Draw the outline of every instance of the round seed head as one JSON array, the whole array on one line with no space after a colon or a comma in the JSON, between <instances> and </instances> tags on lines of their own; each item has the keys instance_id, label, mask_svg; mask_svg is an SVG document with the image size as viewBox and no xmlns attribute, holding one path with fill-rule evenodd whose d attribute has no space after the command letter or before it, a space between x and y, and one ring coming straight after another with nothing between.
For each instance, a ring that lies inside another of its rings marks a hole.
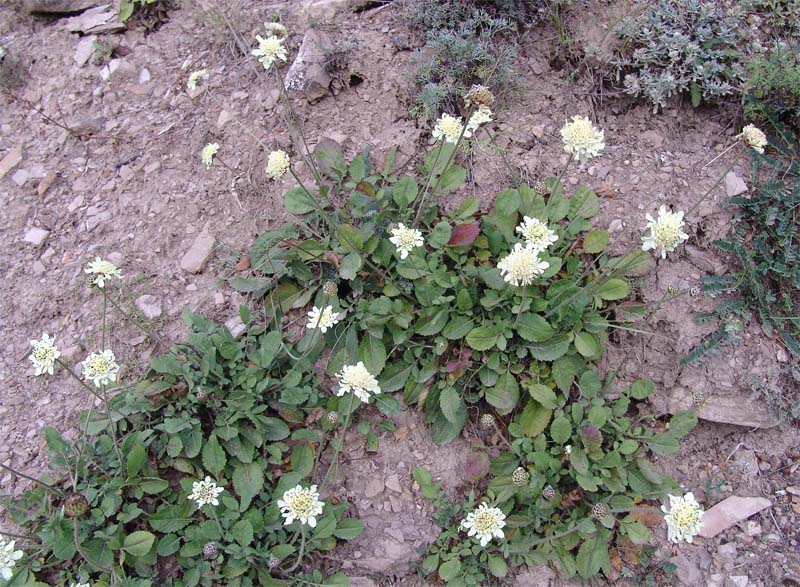
<instances>
[{"instance_id":1,"label":"round seed head","mask_svg":"<svg viewBox=\"0 0 800 587\"><path fill-rule=\"evenodd\" d=\"M679 292L679 288L673 284L669 284L667 290L669 294L674 295L675 295Z\"/></svg>"},{"instance_id":2,"label":"round seed head","mask_svg":"<svg viewBox=\"0 0 800 587\"><path fill-rule=\"evenodd\" d=\"M481 427L485 430L491 430L494 426L495 419L494 419L493 415L486 413L488 414L483 414L480 418L479 422Z\"/></svg>"},{"instance_id":3,"label":"round seed head","mask_svg":"<svg viewBox=\"0 0 800 587\"><path fill-rule=\"evenodd\" d=\"M598 503L593 506L592 513L596 519L601 520L605 518L608 514L608 509L606 505L602 503Z\"/></svg>"},{"instance_id":4,"label":"round seed head","mask_svg":"<svg viewBox=\"0 0 800 587\"><path fill-rule=\"evenodd\" d=\"M704 391L698 390L693 392L692 397L693 395L693 401L694 405L700 407L705 405L705 396Z\"/></svg>"},{"instance_id":5,"label":"round seed head","mask_svg":"<svg viewBox=\"0 0 800 587\"><path fill-rule=\"evenodd\" d=\"M75 518L81 517L87 513L89 508L88 500L81 494L77 493L73 493L68 496L63 505L64 514L68 517Z\"/></svg>"},{"instance_id":6,"label":"round seed head","mask_svg":"<svg viewBox=\"0 0 800 587\"><path fill-rule=\"evenodd\" d=\"M204 545L202 550L203 554L206 558L213 558L217 556L218 552L218 548L215 542L209 542Z\"/></svg>"},{"instance_id":7,"label":"round seed head","mask_svg":"<svg viewBox=\"0 0 800 587\"><path fill-rule=\"evenodd\" d=\"M532 187L532 189L536 194L541 195L545 195L549 192L546 185L542 180L537 180Z\"/></svg>"},{"instance_id":8,"label":"round seed head","mask_svg":"<svg viewBox=\"0 0 800 587\"><path fill-rule=\"evenodd\" d=\"M691 297L698 297L701 295L702 291L700 287L698 286L692 286L689 291Z\"/></svg>"},{"instance_id":9,"label":"round seed head","mask_svg":"<svg viewBox=\"0 0 800 587\"><path fill-rule=\"evenodd\" d=\"M324 282L322 289L325 295L332 296L336 295L338 292L338 285L334 282L329 280Z\"/></svg>"},{"instance_id":10,"label":"round seed head","mask_svg":"<svg viewBox=\"0 0 800 587\"><path fill-rule=\"evenodd\" d=\"M330 424L335 425L338 421L339 417L338 412L334 411L330 411L327 416L327 419Z\"/></svg>"},{"instance_id":11,"label":"round seed head","mask_svg":"<svg viewBox=\"0 0 800 587\"><path fill-rule=\"evenodd\" d=\"M491 91L488 87L481 85L473 85L469 91L465 95L464 100L467 107L473 106L477 108L481 106L490 107L494 104L495 98Z\"/></svg>"},{"instance_id":12,"label":"round seed head","mask_svg":"<svg viewBox=\"0 0 800 587\"><path fill-rule=\"evenodd\" d=\"M512 480L514 484L519 487L526 485L530 479L530 475L526 469L522 467L518 467L512 474Z\"/></svg>"},{"instance_id":13,"label":"round seed head","mask_svg":"<svg viewBox=\"0 0 800 587\"><path fill-rule=\"evenodd\" d=\"M556 492L554 488L550 485L548 485L543 489L542 494L545 499L549 500L555 497Z\"/></svg>"},{"instance_id":14,"label":"round seed head","mask_svg":"<svg viewBox=\"0 0 800 587\"><path fill-rule=\"evenodd\" d=\"M268 566L270 570L275 570L278 566L280 561L274 556L270 556Z\"/></svg>"}]
</instances>

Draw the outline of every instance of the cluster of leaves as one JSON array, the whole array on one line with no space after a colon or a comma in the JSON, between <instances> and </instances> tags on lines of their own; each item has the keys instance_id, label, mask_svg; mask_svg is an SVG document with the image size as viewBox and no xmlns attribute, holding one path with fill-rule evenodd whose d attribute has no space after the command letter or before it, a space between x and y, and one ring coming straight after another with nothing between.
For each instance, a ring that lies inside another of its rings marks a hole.
<instances>
[{"instance_id":1,"label":"cluster of leaves","mask_svg":"<svg viewBox=\"0 0 800 587\"><path fill-rule=\"evenodd\" d=\"M726 15L719 3L706 0L660 0L656 2L639 2L632 11L633 16L626 16L615 30L625 43L615 62L624 76L624 91L634 96L643 96L654 105L654 111L664 107L668 97L689 91L693 106L697 106L703 101L710 103L737 91L746 73L738 50L743 40L737 20Z\"/></svg>"},{"instance_id":2,"label":"cluster of leaves","mask_svg":"<svg viewBox=\"0 0 800 587\"><path fill-rule=\"evenodd\" d=\"M601 572L609 577L621 576L623 554L629 562L650 539L649 524L658 519L657 509L644 503L668 492L679 492L679 486L654 468L648 457L650 453L667 456L678 451L680 439L693 429L697 422L696 414L688 412L675 414L665 426L648 416L629 417L635 403L647 398L656 388L650 380L639 380L616 395L603 393L601 381L593 370L586 370L577 381L552 375L537 385L536 393L552 413L552 418L538 417L534 430L526 430L522 416L516 419L507 427L512 438L509 451L491 459L487 498L507 514L506 539L498 545L501 558L457 540L456 530L445 528L443 537L432 546L423 564L425 572L435 572L452 587L477 584L464 581L464 572L480 558L493 576L500 578L506 575L506 560L513 566L557 561L565 576L592 577ZM513 473L519 466L527 471L529 480L521 486L513 481ZM597 516L597 505L602 504L608 514ZM472 509L475 499L471 496L466 509Z\"/></svg>"},{"instance_id":3,"label":"cluster of leaves","mask_svg":"<svg viewBox=\"0 0 800 587\"><path fill-rule=\"evenodd\" d=\"M86 444L64 440L54 429L47 429L47 445L55 475L45 480L54 490L39 486L7 506L13 520L42 542L41 558L35 557L30 570L19 574L9 585L34 585L32 574L40 571L59 584L92 577L104 584L114 575L138 577L125 583L137 587L215 585L287 585L291 583L271 576L270 559L291 562L299 555L296 535L286 528L276 503L283 493L311 475L331 429L323 418L328 400L310 374L311 354L299 361L291 358L298 350L278 333L251 323L249 312L243 307L240 314L248 330L236 341L225 327L186 310L184 318L192 333L166 355L153 360L148 379L116 396L111 405L115 433L121 436L122 467L116 458L107 416L84 413L81 425L91 440ZM305 543L305 554L334 548L338 539L354 539L363 529L362 521L347 516L348 502L337 498L326 500L324 511ZM209 475L224 489L217 507L200 509L188 498L194 481ZM64 503L72 495L82 495L89 502L87 515L71 517ZM325 585L347 585L346 577L334 576ZM216 547L211 555L203 549L209 542Z\"/></svg>"},{"instance_id":4,"label":"cluster of leaves","mask_svg":"<svg viewBox=\"0 0 800 587\"><path fill-rule=\"evenodd\" d=\"M731 317L738 315L746 319L751 311L755 313L767 334L777 336L794 357L800 357L800 319L798 319L800 282L800 245L797 241L798 210L800 206L800 152L796 136L792 131L773 116L771 122L775 132L770 133L770 145L764 156L749 149L752 160L751 184L755 187L747 197L734 197L728 201L737 208L739 222L735 223L736 229L731 237L714 241L714 245L733 255L741 266L741 270L721 276L710 276L702 279L705 294L712 297L723 294L735 296L725 300L708 316L702 314L701 319L712 316L722 318L719 328L711 337L689 355L683 362L696 360L719 343L728 339L725 330L730 329Z\"/></svg>"},{"instance_id":5,"label":"cluster of leaves","mask_svg":"<svg viewBox=\"0 0 800 587\"><path fill-rule=\"evenodd\" d=\"M768 121L771 114L777 116L784 122L794 127L795 132L800 133L800 45L796 41L792 43L777 42L771 49L767 56L755 58L747 63L748 77L744 106L744 114L746 119L764 123ZM800 16L800 7L796 14Z\"/></svg>"},{"instance_id":6,"label":"cluster of leaves","mask_svg":"<svg viewBox=\"0 0 800 587\"><path fill-rule=\"evenodd\" d=\"M788 38L800 36L800 23L798 19L800 12L800 0L744 0L743 6L748 12L752 12L763 18L772 36Z\"/></svg>"}]
</instances>

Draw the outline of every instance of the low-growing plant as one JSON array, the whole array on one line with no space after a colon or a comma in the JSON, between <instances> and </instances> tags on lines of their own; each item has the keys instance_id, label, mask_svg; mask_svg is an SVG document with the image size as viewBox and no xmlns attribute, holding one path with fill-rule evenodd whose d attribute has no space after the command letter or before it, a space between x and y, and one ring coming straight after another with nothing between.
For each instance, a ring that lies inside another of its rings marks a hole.
<instances>
[{"instance_id":1,"label":"low-growing plant","mask_svg":"<svg viewBox=\"0 0 800 587\"><path fill-rule=\"evenodd\" d=\"M745 118L768 124L770 116L776 116L782 121L794 127L794 133L800 133L800 45L795 41L790 43L778 42L772 47L768 55L755 58L747 63L748 80L745 86L744 113Z\"/></svg>"},{"instance_id":2,"label":"low-growing plant","mask_svg":"<svg viewBox=\"0 0 800 587\"><path fill-rule=\"evenodd\" d=\"M726 14L718 3L705 0L660 0L656 2L639 2L615 29L624 42L617 63L626 94L642 96L652 103L655 111L664 107L671 96L689 91L693 106L698 106L701 102L712 103L723 97L737 92L746 72L739 53L742 40L736 20Z\"/></svg>"}]
</instances>

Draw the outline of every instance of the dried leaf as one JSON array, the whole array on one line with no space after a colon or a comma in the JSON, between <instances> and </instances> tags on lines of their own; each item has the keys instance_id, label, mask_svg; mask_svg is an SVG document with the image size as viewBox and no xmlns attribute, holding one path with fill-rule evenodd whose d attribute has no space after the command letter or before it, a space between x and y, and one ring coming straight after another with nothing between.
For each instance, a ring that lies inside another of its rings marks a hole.
<instances>
[{"instance_id":1,"label":"dried leaf","mask_svg":"<svg viewBox=\"0 0 800 587\"><path fill-rule=\"evenodd\" d=\"M473 243L480 234L480 223L470 223L455 226L452 230L450 238L448 242L448 246L467 246Z\"/></svg>"},{"instance_id":2,"label":"dried leaf","mask_svg":"<svg viewBox=\"0 0 800 587\"><path fill-rule=\"evenodd\" d=\"M658 507L642 506L640 505L637 509L630 513L635 522L639 522L647 527L652 528L657 526L663 521L663 515Z\"/></svg>"},{"instance_id":3,"label":"dried leaf","mask_svg":"<svg viewBox=\"0 0 800 587\"><path fill-rule=\"evenodd\" d=\"M247 254L241 256L234 269L238 272L243 272L247 270L251 267L250 258Z\"/></svg>"},{"instance_id":4,"label":"dried leaf","mask_svg":"<svg viewBox=\"0 0 800 587\"><path fill-rule=\"evenodd\" d=\"M608 181L603 181L596 187L594 189L595 194L600 197L612 198L620 195L619 189L614 186L612 182Z\"/></svg>"}]
</instances>

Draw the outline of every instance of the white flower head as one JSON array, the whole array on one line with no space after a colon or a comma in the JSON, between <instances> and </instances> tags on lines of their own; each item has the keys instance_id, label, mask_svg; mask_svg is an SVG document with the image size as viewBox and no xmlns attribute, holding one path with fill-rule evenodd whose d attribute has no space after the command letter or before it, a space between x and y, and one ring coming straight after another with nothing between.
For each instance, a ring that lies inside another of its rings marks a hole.
<instances>
[{"instance_id":1,"label":"white flower head","mask_svg":"<svg viewBox=\"0 0 800 587\"><path fill-rule=\"evenodd\" d=\"M218 496L224 491L224 488L218 487L215 481L207 475L204 480L193 482L192 487L192 493L186 498L196 502L199 508L205 505L219 506Z\"/></svg>"},{"instance_id":2,"label":"white flower head","mask_svg":"<svg viewBox=\"0 0 800 587\"><path fill-rule=\"evenodd\" d=\"M94 383L97 388L117 381L119 370L119 366L116 362L114 353L110 350L104 350L92 353L83 361L83 374L84 378Z\"/></svg>"},{"instance_id":3,"label":"white flower head","mask_svg":"<svg viewBox=\"0 0 800 587\"><path fill-rule=\"evenodd\" d=\"M662 505L661 509L665 513L664 517L668 527L668 539L673 542L679 542L683 540L689 543L693 543L693 538L698 534L702 526L703 510L691 492L682 497L669 495L669 507Z\"/></svg>"},{"instance_id":4,"label":"white flower head","mask_svg":"<svg viewBox=\"0 0 800 587\"><path fill-rule=\"evenodd\" d=\"M442 139L446 142L456 144L462 135L462 129L464 138L468 138L472 135L472 131L468 126L465 130L461 118L452 116L444 112L437 122L432 132L432 136L437 140Z\"/></svg>"},{"instance_id":5,"label":"white flower head","mask_svg":"<svg viewBox=\"0 0 800 587\"><path fill-rule=\"evenodd\" d=\"M191 91L197 91L198 83L202 85L209 80L209 74L206 69L203 69L192 72L190 75L187 82L187 88Z\"/></svg>"},{"instance_id":6,"label":"white flower head","mask_svg":"<svg viewBox=\"0 0 800 587\"><path fill-rule=\"evenodd\" d=\"M524 238L527 245L540 252L544 251L553 243L558 242L558 237L554 231L549 229L548 225L535 218L524 216L521 224L516 227L516 232L520 233Z\"/></svg>"},{"instance_id":7,"label":"white flower head","mask_svg":"<svg viewBox=\"0 0 800 587\"><path fill-rule=\"evenodd\" d=\"M605 147L603 131L595 128L589 119L583 116L577 115L572 117L572 121L565 123L561 130L562 139L564 143L564 150L583 163L599 155Z\"/></svg>"},{"instance_id":8,"label":"white flower head","mask_svg":"<svg viewBox=\"0 0 800 587\"><path fill-rule=\"evenodd\" d=\"M571 455L572 451L572 446L570 445L565 445L564 450L565 454L567 455Z\"/></svg>"},{"instance_id":9,"label":"white flower head","mask_svg":"<svg viewBox=\"0 0 800 587\"><path fill-rule=\"evenodd\" d=\"M492 110L487 106L480 106L471 116L467 124L467 128L471 133L474 132L482 125L492 121Z\"/></svg>"},{"instance_id":10,"label":"white flower head","mask_svg":"<svg viewBox=\"0 0 800 587\"><path fill-rule=\"evenodd\" d=\"M95 260L90 262L84 271L87 274L96 276L91 279L91 284L100 288L104 288L106 281L110 281L113 277L121 278L122 276L120 269L110 262L97 257Z\"/></svg>"},{"instance_id":11,"label":"white flower head","mask_svg":"<svg viewBox=\"0 0 800 587\"><path fill-rule=\"evenodd\" d=\"M319 308L315 306L308 313L309 320L307 326L308 329L318 329L323 333L327 332L328 329L331 328L341 320L341 314L333 312L333 306L329 305L324 308Z\"/></svg>"},{"instance_id":12,"label":"white flower head","mask_svg":"<svg viewBox=\"0 0 800 587\"><path fill-rule=\"evenodd\" d=\"M295 487L288 490L284 493L282 498L277 501L279 507L282 515L285 519L284 525L289 525L297 519L302 524L306 524L312 528L316 527L316 517L322 514L324 503L319 500L319 494L317 491L317 486L313 485L309 488L303 488L300 484Z\"/></svg>"},{"instance_id":13,"label":"white flower head","mask_svg":"<svg viewBox=\"0 0 800 587\"><path fill-rule=\"evenodd\" d=\"M266 172L269 177L276 180L281 178L290 169L290 157L284 150L277 150L270 152L266 168Z\"/></svg>"},{"instance_id":14,"label":"white flower head","mask_svg":"<svg viewBox=\"0 0 800 587\"><path fill-rule=\"evenodd\" d=\"M654 219L648 212L646 216L648 223L645 229L650 229L650 235L642 237L643 243L642 250L647 251L653 249L661 248L661 257L666 259L666 254L672 251L689 237L682 229L684 225L683 217L684 213L682 211L674 212L668 212L666 206L662 205L659 209L658 219Z\"/></svg>"},{"instance_id":15,"label":"white flower head","mask_svg":"<svg viewBox=\"0 0 800 587\"><path fill-rule=\"evenodd\" d=\"M287 52L283 43L283 39L270 34L265 38L260 36L256 36L259 45L257 49L252 50L251 54L257 57L265 69L269 69L277 60L287 61Z\"/></svg>"},{"instance_id":16,"label":"white flower head","mask_svg":"<svg viewBox=\"0 0 800 587\"><path fill-rule=\"evenodd\" d=\"M524 246L520 243L516 243L512 251L498 263L498 267L506 282L514 286L526 286L531 284L535 278L542 274L549 266L548 262L539 259L539 251L529 245Z\"/></svg>"},{"instance_id":17,"label":"white flower head","mask_svg":"<svg viewBox=\"0 0 800 587\"><path fill-rule=\"evenodd\" d=\"M485 546L495 537L500 538L504 538L504 533L502 529L505 525L505 514L498 508L489 508L486 503L482 503L478 508L468 514L466 518L461 522L460 529L467 531L469 536L475 536L480 542L481 546Z\"/></svg>"},{"instance_id":18,"label":"white flower head","mask_svg":"<svg viewBox=\"0 0 800 587\"><path fill-rule=\"evenodd\" d=\"M275 22L265 22L264 27L268 36L272 36L280 38L286 37L288 35L288 31L285 26L279 23Z\"/></svg>"},{"instance_id":19,"label":"white flower head","mask_svg":"<svg viewBox=\"0 0 800 587\"><path fill-rule=\"evenodd\" d=\"M53 375L55 361L62 355L55 345L55 339L45 333L40 340L31 340L30 345L34 348L29 358L35 368L35 376L39 376L45 374Z\"/></svg>"},{"instance_id":20,"label":"white flower head","mask_svg":"<svg viewBox=\"0 0 800 587\"><path fill-rule=\"evenodd\" d=\"M748 146L752 148L760 154L764 154L764 147L768 145L768 141L765 133L755 126L749 123L748 125L744 126L742 132L739 136L744 139Z\"/></svg>"},{"instance_id":21,"label":"white flower head","mask_svg":"<svg viewBox=\"0 0 800 587\"><path fill-rule=\"evenodd\" d=\"M207 169L210 169L213 163L214 158L218 151L220 147L218 143L207 143L201 152L201 159L204 165L205 164Z\"/></svg>"},{"instance_id":22,"label":"white flower head","mask_svg":"<svg viewBox=\"0 0 800 587\"><path fill-rule=\"evenodd\" d=\"M404 226L405 225L401 223L390 231L392 235L388 240L395 245L401 259L405 259L414 248L422 246L424 242L422 234L419 230Z\"/></svg>"},{"instance_id":23,"label":"white flower head","mask_svg":"<svg viewBox=\"0 0 800 587\"><path fill-rule=\"evenodd\" d=\"M89 583L70 583L70 587L91 587Z\"/></svg>"},{"instance_id":24,"label":"white flower head","mask_svg":"<svg viewBox=\"0 0 800 587\"><path fill-rule=\"evenodd\" d=\"M341 397L348 392L353 392L363 403L368 403L371 395L380 394L381 390L377 380L369 372L363 362L359 362L355 365L345 365L340 373L335 375L339 381L339 388L336 392L336 395Z\"/></svg>"},{"instance_id":25,"label":"white flower head","mask_svg":"<svg viewBox=\"0 0 800 587\"><path fill-rule=\"evenodd\" d=\"M14 574L13 570L16 565L16 561L20 560L24 555L23 551L19 550L15 550L15 541L6 542L0 537L0 576L5 581L10 580Z\"/></svg>"}]
</instances>

